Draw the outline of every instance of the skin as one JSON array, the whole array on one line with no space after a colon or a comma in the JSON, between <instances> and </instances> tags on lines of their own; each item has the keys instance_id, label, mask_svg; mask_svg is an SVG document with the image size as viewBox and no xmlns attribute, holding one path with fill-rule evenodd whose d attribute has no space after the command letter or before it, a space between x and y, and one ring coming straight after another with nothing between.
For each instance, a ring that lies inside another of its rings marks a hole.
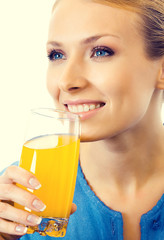
<instances>
[{"instance_id":1,"label":"skin","mask_svg":"<svg viewBox=\"0 0 164 240\"><path fill-rule=\"evenodd\" d=\"M136 125L143 117L147 111L155 89L155 82L159 74L159 61L151 61L146 59L144 51L144 43L139 32L137 22L141 20L135 15L126 11L115 9L99 4L83 1L77 1L82 4L74 10L71 17L71 7L63 0L56 8L52 17L49 33L49 42L53 41L61 42L64 45L55 49L61 49L67 59L49 63L47 78L47 84L50 94L54 97L55 103L59 103L59 108L63 107L62 103L66 100L90 99L105 102L106 104L101 113L94 116L86 121L82 122L82 141L92 141L105 138L112 137L129 129ZM91 58L91 49L99 45L106 46L111 48L115 51L115 55L111 57L101 58ZM98 40L89 44L81 45L81 41L93 36L98 35L110 34L110 33L117 36L102 37ZM47 46L48 52L55 46L48 42ZM83 15L80 18L78 9L82 8ZM69 9L69 16L68 18L65 8ZM90 7L95 7L92 14ZM79 88L75 90L70 89L74 87ZM129 24L124 27L124 22ZM106 22L109 17L109 23ZM102 118L104 124L101 124ZM99 17L101 14L101 22ZM108 16L110 12L111 17ZM74 31L76 28L76 34Z\"/></svg>"},{"instance_id":2,"label":"skin","mask_svg":"<svg viewBox=\"0 0 164 240\"><path fill-rule=\"evenodd\" d=\"M160 198L163 193L164 168L163 159L164 154L163 145L163 127L161 121L161 111L162 93L161 89L164 89L164 59L152 60L148 58L145 52L145 43L141 34L140 29L141 20L137 14L121 9L113 8L109 6L82 0L62 0L56 6L53 13L50 25L47 47L48 54L54 49L59 53L62 53L59 59L50 61L47 74L47 85L57 107L64 109L63 103L70 101L75 101L87 100L104 102L105 106L98 111L92 116L86 119L81 119L82 132L81 137L82 144L81 145L80 162L87 181L94 192L106 205L115 210L122 212L124 223L124 239L131 240L140 240L140 228L139 224L141 215L151 209ZM116 54L104 57L93 57L92 50L98 46L105 46L111 48ZM85 40L97 35L102 37L93 41L87 41ZM109 34L111 36L102 36Z\"/></svg>"},{"instance_id":3,"label":"skin","mask_svg":"<svg viewBox=\"0 0 164 240\"><path fill-rule=\"evenodd\" d=\"M163 130L160 116L162 97L162 89L164 89L164 59L152 60L148 59L144 50L144 41L139 30L139 24L141 20L137 14L86 0L62 0L54 7L50 23L47 47L48 56L54 49L62 55L57 59L49 62L47 74L47 86L57 108L65 109L64 104L70 101L98 101L106 104L87 118L80 118L82 127L80 161L83 171L90 186L99 198L109 207L122 212L124 223L124 236L126 240L140 240L140 234L139 222L142 214L152 208L163 194L164 166L162 159L164 155L163 144ZM33 194L23 191L14 184L19 183L26 187L35 188L39 183L33 175L18 167L9 167L0 179L0 200L17 202L29 208L37 210L32 204L36 198ZM29 213L16 209L5 202L0 201L0 233L6 233L5 238L0 235L0 239L18 239L17 235L21 236L22 232L16 232L16 226L21 224L28 225L36 225L27 221ZM105 46L111 49L110 54L106 52L104 56L97 56L97 52L92 50L98 46ZM35 186L28 184L31 178L35 179ZM9 219L20 224L4 221ZM72 212L76 210L73 205Z\"/></svg>"}]
</instances>

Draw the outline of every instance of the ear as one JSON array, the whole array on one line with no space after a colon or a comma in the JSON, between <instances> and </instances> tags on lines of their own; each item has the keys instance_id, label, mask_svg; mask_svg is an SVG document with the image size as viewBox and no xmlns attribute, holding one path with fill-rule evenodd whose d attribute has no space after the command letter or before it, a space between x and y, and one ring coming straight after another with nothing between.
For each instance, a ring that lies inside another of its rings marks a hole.
<instances>
[{"instance_id":1,"label":"ear","mask_svg":"<svg viewBox=\"0 0 164 240\"><path fill-rule=\"evenodd\" d=\"M163 90L164 90L164 58L163 56L161 64L158 78L156 84L156 88Z\"/></svg>"}]
</instances>

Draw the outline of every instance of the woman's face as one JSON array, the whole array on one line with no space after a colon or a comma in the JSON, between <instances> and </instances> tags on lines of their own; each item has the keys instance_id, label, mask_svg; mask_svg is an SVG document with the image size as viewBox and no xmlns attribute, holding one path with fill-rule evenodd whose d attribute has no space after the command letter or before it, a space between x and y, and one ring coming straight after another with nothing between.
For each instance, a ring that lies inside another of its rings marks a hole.
<instances>
[{"instance_id":1,"label":"woman's face","mask_svg":"<svg viewBox=\"0 0 164 240\"><path fill-rule=\"evenodd\" d=\"M47 75L47 83L48 89L58 107L58 108L79 114L81 118L82 130L82 141L89 141L103 139L114 136L131 129L145 117L147 112L150 107L150 102L154 93L156 81L159 74L159 62L150 60L145 56L144 47L144 42L139 30L140 22L139 16L135 13L86 0L60 0L53 11L50 24L47 47L48 54L50 58Z\"/></svg>"}]
</instances>

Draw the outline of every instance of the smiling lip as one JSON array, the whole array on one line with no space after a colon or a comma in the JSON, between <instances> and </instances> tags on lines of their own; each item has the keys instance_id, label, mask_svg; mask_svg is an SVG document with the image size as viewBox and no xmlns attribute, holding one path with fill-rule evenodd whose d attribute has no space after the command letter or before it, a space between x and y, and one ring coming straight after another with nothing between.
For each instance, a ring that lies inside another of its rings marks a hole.
<instances>
[{"instance_id":1,"label":"smiling lip","mask_svg":"<svg viewBox=\"0 0 164 240\"><path fill-rule=\"evenodd\" d=\"M66 101L65 100L64 105L67 111L77 114L80 116L81 120L84 120L92 116L103 107L104 107L105 103L100 101L86 100L78 100L76 101Z\"/></svg>"}]
</instances>

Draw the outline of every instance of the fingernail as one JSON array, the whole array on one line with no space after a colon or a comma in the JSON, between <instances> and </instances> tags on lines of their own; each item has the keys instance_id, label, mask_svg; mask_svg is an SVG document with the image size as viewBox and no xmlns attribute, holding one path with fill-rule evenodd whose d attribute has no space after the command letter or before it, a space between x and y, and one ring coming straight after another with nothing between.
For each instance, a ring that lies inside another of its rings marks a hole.
<instances>
[{"instance_id":1,"label":"fingernail","mask_svg":"<svg viewBox=\"0 0 164 240\"><path fill-rule=\"evenodd\" d=\"M41 186L41 185L38 180L34 178L30 178L29 180L29 184L35 189L39 189Z\"/></svg>"},{"instance_id":2,"label":"fingernail","mask_svg":"<svg viewBox=\"0 0 164 240\"><path fill-rule=\"evenodd\" d=\"M44 211L46 207L46 205L45 205L40 201L36 199L35 199L32 204L35 208L41 211Z\"/></svg>"},{"instance_id":3,"label":"fingernail","mask_svg":"<svg viewBox=\"0 0 164 240\"><path fill-rule=\"evenodd\" d=\"M16 232L22 233L26 233L27 231L27 227L25 227L21 225L17 225L16 228Z\"/></svg>"},{"instance_id":4,"label":"fingernail","mask_svg":"<svg viewBox=\"0 0 164 240\"><path fill-rule=\"evenodd\" d=\"M28 215L27 220L29 222L37 225L41 223L42 219L42 218L35 215Z\"/></svg>"}]
</instances>

